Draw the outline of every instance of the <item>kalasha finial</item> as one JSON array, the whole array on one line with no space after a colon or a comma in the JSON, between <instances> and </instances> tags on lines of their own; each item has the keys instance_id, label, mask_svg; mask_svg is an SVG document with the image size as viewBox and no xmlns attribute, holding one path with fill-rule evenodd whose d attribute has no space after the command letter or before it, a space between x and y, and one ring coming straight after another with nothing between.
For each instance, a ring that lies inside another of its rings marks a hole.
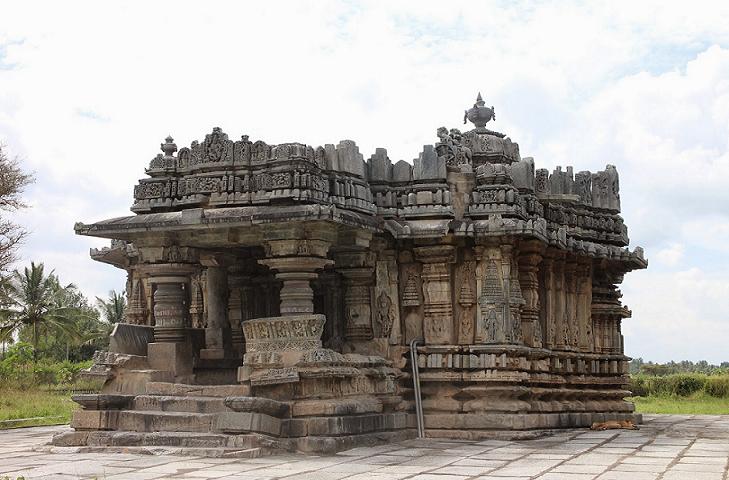
<instances>
[{"instance_id":1,"label":"kalasha finial","mask_svg":"<svg viewBox=\"0 0 729 480\"><path fill-rule=\"evenodd\" d=\"M495 120L495 111L494 107L485 107L485 103L480 92L479 92L477 96L476 102L471 109L465 111L464 118L464 125L468 120L475 125L477 131L485 131L486 124L491 120Z\"/></svg>"},{"instance_id":2,"label":"kalasha finial","mask_svg":"<svg viewBox=\"0 0 729 480\"><path fill-rule=\"evenodd\" d=\"M177 147L171 135L168 135L165 139L165 143L161 144L160 148L166 157L172 157L175 152L177 151Z\"/></svg>"}]
</instances>

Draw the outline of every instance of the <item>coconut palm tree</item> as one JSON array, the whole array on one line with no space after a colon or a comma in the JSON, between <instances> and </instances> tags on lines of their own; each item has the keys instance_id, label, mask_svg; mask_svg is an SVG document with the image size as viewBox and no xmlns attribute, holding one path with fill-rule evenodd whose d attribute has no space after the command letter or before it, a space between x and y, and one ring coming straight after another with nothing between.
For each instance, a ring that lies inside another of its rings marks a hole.
<instances>
[{"instance_id":1,"label":"coconut palm tree","mask_svg":"<svg viewBox=\"0 0 729 480\"><path fill-rule=\"evenodd\" d=\"M97 307L101 312L103 318L110 324L114 324L122 322L124 318L126 303L126 299L123 293L118 293L114 290L110 290L108 300L105 300L99 297L96 297L97 303Z\"/></svg>"},{"instance_id":2,"label":"coconut palm tree","mask_svg":"<svg viewBox=\"0 0 729 480\"><path fill-rule=\"evenodd\" d=\"M75 326L79 317L86 314L68 300L79 294L74 284L62 286L54 273L45 274L43 263L36 264L32 262L30 267L24 268L23 273L16 269L4 286L5 294L9 303L0 312L0 341L10 338L17 332L26 328L30 329L32 333L32 342L34 349L34 360L37 360L39 339L41 333L55 332L73 337L78 335Z\"/></svg>"}]
</instances>

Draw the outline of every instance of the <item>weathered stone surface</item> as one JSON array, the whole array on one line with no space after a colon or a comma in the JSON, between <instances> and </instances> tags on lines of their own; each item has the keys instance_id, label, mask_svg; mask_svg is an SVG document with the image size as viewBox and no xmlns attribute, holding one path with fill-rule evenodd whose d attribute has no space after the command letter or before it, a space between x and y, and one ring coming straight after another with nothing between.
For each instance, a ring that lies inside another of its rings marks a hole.
<instances>
[{"instance_id":1,"label":"weathered stone surface","mask_svg":"<svg viewBox=\"0 0 729 480\"><path fill-rule=\"evenodd\" d=\"M118 419L121 412L117 410L78 410L73 413L71 423L71 427L80 430L115 430L118 426Z\"/></svg>"},{"instance_id":2,"label":"weathered stone surface","mask_svg":"<svg viewBox=\"0 0 729 480\"><path fill-rule=\"evenodd\" d=\"M393 182L411 182L413 178L412 177L412 165L404 160L400 160L394 164L392 178Z\"/></svg>"},{"instance_id":3,"label":"weathered stone surface","mask_svg":"<svg viewBox=\"0 0 729 480\"><path fill-rule=\"evenodd\" d=\"M147 344L154 342L154 332L153 327L142 325L136 325L125 323L117 323L114 328L110 336L109 352L142 356L147 355Z\"/></svg>"},{"instance_id":4,"label":"weathered stone surface","mask_svg":"<svg viewBox=\"0 0 729 480\"><path fill-rule=\"evenodd\" d=\"M279 418L287 416L290 410L290 406L286 403L266 398L250 397L228 397L224 400L225 406L236 412L247 412L260 413Z\"/></svg>"},{"instance_id":5,"label":"weathered stone surface","mask_svg":"<svg viewBox=\"0 0 729 480\"><path fill-rule=\"evenodd\" d=\"M276 436L281 436L281 420L277 418L262 413L246 412L223 412L216 417L214 430L229 433L246 433L253 432Z\"/></svg>"},{"instance_id":6,"label":"weathered stone surface","mask_svg":"<svg viewBox=\"0 0 729 480\"><path fill-rule=\"evenodd\" d=\"M433 145L424 145L423 150L414 162L413 175L413 180L446 180L446 164L444 160L438 156Z\"/></svg>"},{"instance_id":7,"label":"weathered stone surface","mask_svg":"<svg viewBox=\"0 0 729 480\"><path fill-rule=\"evenodd\" d=\"M368 173L369 171L368 179L370 182L377 181L388 182L392 180L392 171L393 167L391 162L387 155L387 150L383 148L377 148L375 152L368 161Z\"/></svg>"},{"instance_id":8,"label":"weathered stone surface","mask_svg":"<svg viewBox=\"0 0 729 480\"><path fill-rule=\"evenodd\" d=\"M95 394L72 394L72 400L82 406L83 410L116 410L127 407L134 398L134 395Z\"/></svg>"},{"instance_id":9,"label":"weathered stone surface","mask_svg":"<svg viewBox=\"0 0 729 480\"><path fill-rule=\"evenodd\" d=\"M359 177L364 177L364 159L354 141L350 140L342 140L337 146L338 169L343 172L350 173Z\"/></svg>"},{"instance_id":10,"label":"weathered stone surface","mask_svg":"<svg viewBox=\"0 0 729 480\"><path fill-rule=\"evenodd\" d=\"M103 393L138 395L128 406L95 398L79 399L90 408L121 408L114 419L109 410L83 411L75 421L77 428L98 430L99 435L67 441L106 442L103 429L135 432L117 441L144 444L153 431L222 435L246 434L295 439L296 448L329 452L360 441L389 438L385 432L412 432L415 407L410 341L420 341L412 361L417 363L425 426L443 435L475 438L489 431L577 427L607 418L633 418L633 406L626 401L627 359L624 355L621 322L631 316L617 288L626 273L647 266L642 249L628 250L627 228L620 216L619 177L613 165L597 173L558 167L552 172L536 168L532 157L521 158L518 146L504 134L485 128L496 116L480 95L465 115L476 129L438 128L436 145L425 145L413 165L400 160L393 165L385 149L377 149L366 163L353 140L317 147L294 142L271 145L261 140L231 140L218 128L180 151L169 137L134 192L134 215L76 227L77 233L114 239L111 248L91 251L93 258L127 270L128 321L135 326L118 326L115 350L134 351L138 356L98 357L93 372L105 383ZM121 331L153 333L153 343L135 334L122 342ZM199 448L229 448L200 439Z\"/></svg>"}]
</instances>

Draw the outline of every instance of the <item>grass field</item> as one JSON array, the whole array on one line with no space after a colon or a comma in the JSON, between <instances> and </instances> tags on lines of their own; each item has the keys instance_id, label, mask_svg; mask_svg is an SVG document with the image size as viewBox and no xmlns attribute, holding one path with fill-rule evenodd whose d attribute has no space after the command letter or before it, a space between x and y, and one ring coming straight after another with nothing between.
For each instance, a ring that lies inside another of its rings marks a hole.
<instances>
[{"instance_id":1,"label":"grass field","mask_svg":"<svg viewBox=\"0 0 729 480\"><path fill-rule=\"evenodd\" d=\"M59 393L54 393L41 389L22 390L3 388L0 392L0 429L13 428L24 426L32 426L62 424L69 422L73 411L79 406L71 401L69 394ZM4 422L2 421L37 417L61 417L41 420L34 420L27 422Z\"/></svg>"},{"instance_id":2,"label":"grass field","mask_svg":"<svg viewBox=\"0 0 729 480\"><path fill-rule=\"evenodd\" d=\"M729 414L729 398L717 398L706 394L702 392L698 392L689 396L650 395L643 397L633 397L628 400L635 402L636 412L643 413L676 414Z\"/></svg>"}]
</instances>

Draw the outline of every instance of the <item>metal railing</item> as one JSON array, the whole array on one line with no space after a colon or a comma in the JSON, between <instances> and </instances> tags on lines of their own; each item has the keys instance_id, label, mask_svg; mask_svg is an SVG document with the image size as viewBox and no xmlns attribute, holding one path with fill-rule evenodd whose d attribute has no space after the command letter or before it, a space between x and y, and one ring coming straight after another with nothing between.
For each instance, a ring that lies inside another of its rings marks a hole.
<instances>
[{"instance_id":1,"label":"metal railing","mask_svg":"<svg viewBox=\"0 0 729 480\"><path fill-rule=\"evenodd\" d=\"M424 418L423 414L422 401L420 386L419 368L417 354L417 346L420 341L419 339L413 339L410 343L410 352L412 373L416 414L418 434L418 438L424 438L425 436Z\"/></svg>"}]
</instances>

